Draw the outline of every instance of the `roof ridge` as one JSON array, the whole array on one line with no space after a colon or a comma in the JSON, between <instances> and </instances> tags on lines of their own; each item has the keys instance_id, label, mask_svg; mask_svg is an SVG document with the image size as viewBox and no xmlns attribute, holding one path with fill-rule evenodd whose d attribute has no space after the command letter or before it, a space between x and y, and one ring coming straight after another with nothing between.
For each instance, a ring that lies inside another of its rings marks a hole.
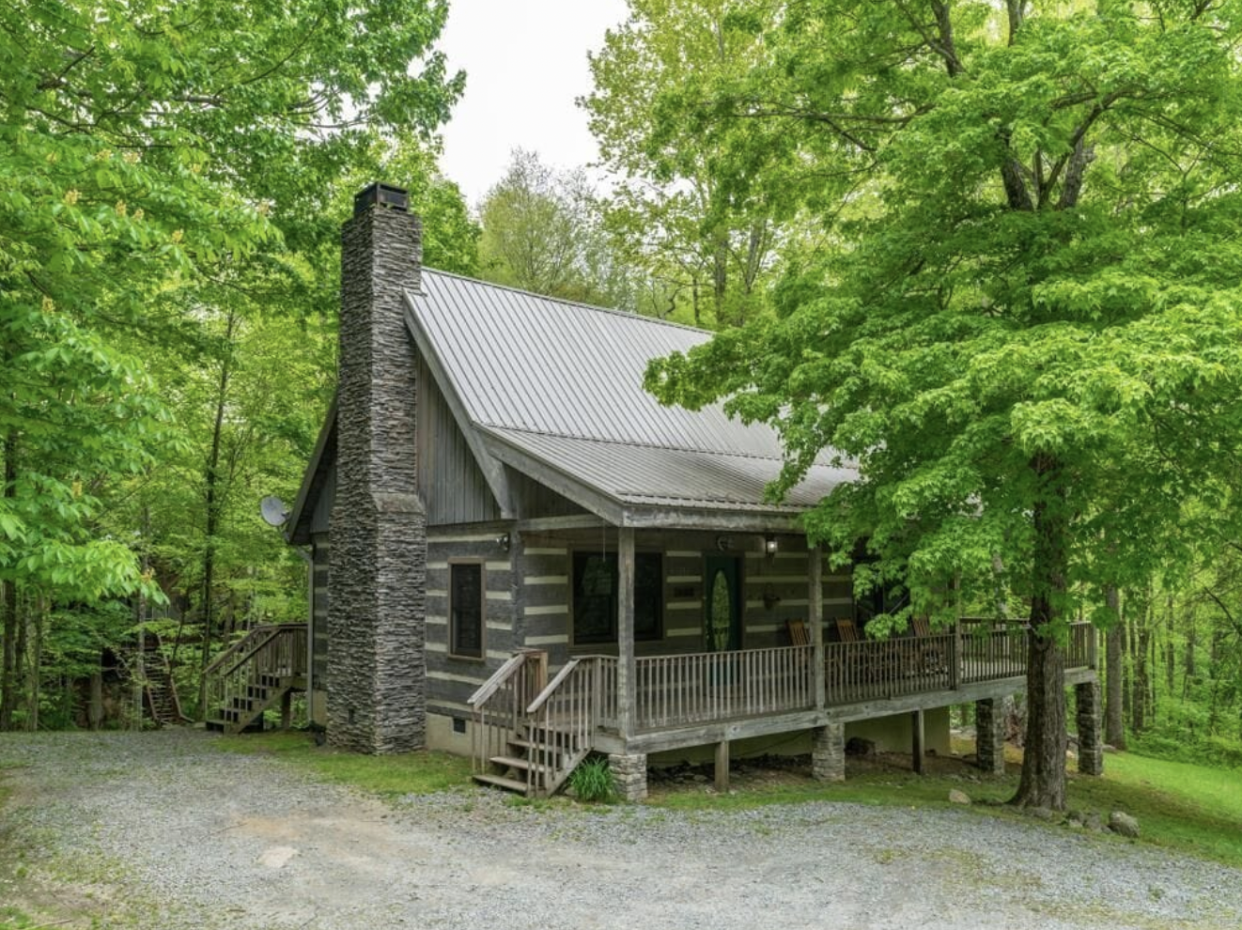
<instances>
[{"instance_id":1,"label":"roof ridge","mask_svg":"<svg viewBox=\"0 0 1242 930\"><path fill-rule=\"evenodd\" d=\"M637 313L599 306L546 295L516 287L490 282L460 274L423 266L422 271L462 281L471 284L510 292L566 306L571 308L595 311L634 320L657 324L708 336L714 335L712 331L689 325ZM418 296L423 296L420 290Z\"/></svg>"},{"instance_id":2,"label":"roof ridge","mask_svg":"<svg viewBox=\"0 0 1242 930\"><path fill-rule=\"evenodd\" d=\"M671 451L784 463L784 457L752 454L734 451L725 451L688 446L667 445L630 439L612 439L587 436L555 431L526 428L487 422L475 424L489 430L499 430L533 435L614 445L619 445Z\"/></svg>"}]
</instances>

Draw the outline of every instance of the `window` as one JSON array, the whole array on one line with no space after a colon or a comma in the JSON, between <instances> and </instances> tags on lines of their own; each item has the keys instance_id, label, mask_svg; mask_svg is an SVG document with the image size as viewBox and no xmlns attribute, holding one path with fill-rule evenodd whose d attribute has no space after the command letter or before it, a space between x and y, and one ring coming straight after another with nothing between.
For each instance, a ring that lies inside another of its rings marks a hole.
<instances>
[{"instance_id":1,"label":"window","mask_svg":"<svg viewBox=\"0 0 1242 930\"><path fill-rule=\"evenodd\" d=\"M575 645L608 644L618 642L618 589L619 585L617 553L575 552L573 559L573 641ZM662 558L659 553L639 552L635 555L634 606L635 640L659 640L662 636L662 597L663 583Z\"/></svg>"},{"instance_id":2,"label":"window","mask_svg":"<svg viewBox=\"0 0 1242 930\"><path fill-rule=\"evenodd\" d=\"M450 563L450 590L449 594L450 626L450 655L478 659L484 658L483 645L483 565L477 562Z\"/></svg>"}]
</instances>

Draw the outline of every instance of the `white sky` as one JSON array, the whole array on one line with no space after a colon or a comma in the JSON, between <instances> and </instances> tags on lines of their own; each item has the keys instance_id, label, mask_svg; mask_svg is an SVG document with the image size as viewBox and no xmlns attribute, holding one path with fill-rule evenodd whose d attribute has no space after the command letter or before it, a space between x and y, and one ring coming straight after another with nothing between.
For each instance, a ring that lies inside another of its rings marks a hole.
<instances>
[{"instance_id":1,"label":"white sky","mask_svg":"<svg viewBox=\"0 0 1242 930\"><path fill-rule=\"evenodd\" d=\"M466 91L443 132L445 150L440 165L446 176L460 184L469 206L476 207L489 188L501 178L514 147L537 151L545 163L562 170L581 166L598 158L596 145L587 128L586 114L573 103L592 88L586 53L600 49L606 29L625 21L627 10L626 0L450 0L449 19L439 45L448 58L450 71L466 70Z\"/></svg>"}]
</instances>

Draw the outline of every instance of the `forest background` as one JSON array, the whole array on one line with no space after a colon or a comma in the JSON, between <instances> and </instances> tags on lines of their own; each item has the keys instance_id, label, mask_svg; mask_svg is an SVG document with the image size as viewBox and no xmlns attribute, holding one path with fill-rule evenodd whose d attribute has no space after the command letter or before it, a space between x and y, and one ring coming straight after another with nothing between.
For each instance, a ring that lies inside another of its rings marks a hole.
<instances>
[{"instance_id":1,"label":"forest background","mask_svg":"<svg viewBox=\"0 0 1242 930\"><path fill-rule=\"evenodd\" d=\"M0 487L0 730L87 726L87 683L107 654L124 663L141 626L160 635L193 717L200 670L252 625L305 618L305 564L258 512L263 496L293 500L334 388L339 232L355 191L376 178L410 187L429 266L565 298L684 322L724 333L710 354L653 367L649 383L666 400L695 404L726 396L740 415L776 424L790 449L789 479L824 444L861 456L868 479L854 498L824 502L807 528L830 542L840 506L869 521L876 561L858 577L892 608L877 627L901 627L915 610L937 615L950 577L978 609L1024 615L1041 602L1051 640L1067 616L1089 616L1105 631L1110 742L1242 766L1242 537L1238 532L1238 195L1242 77L1227 51L1242 33L1242 10L1233 2L762 2L758 0L639 0L590 58L595 89L579 103L599 144L606 188L517 150L508 171L475 206L438 170L438 131L469 84L434 50L448 7L438 0L394 0L351 13L336 0L159 3L152 0L19 0L0 9ZM866 456L900 434L921 445L901 463ZM996 497L1005 468L1033 475L1022 499ZM963 515L985 500L1004 520ZM1064 545L1041 544L1058 519ZM824 417L829 406L876 417ZM970 391L992 399L963 413ZM976 440L1004 420L996 445ZM1041 588L1040 559L1056 564Z\"/></svg>"}]
</instances>

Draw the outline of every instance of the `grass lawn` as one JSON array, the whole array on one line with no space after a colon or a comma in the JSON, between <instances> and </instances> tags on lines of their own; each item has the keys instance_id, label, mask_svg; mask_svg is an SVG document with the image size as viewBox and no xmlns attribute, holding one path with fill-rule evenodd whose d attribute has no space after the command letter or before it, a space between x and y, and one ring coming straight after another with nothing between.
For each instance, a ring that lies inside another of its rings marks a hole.
<instances>
[{"instance_id":1,"label":"grass lawn","mask_svg":"<svg viewBox=\"0 0 1242 930\"><path fill-rule=\"evenodd\" d=\"M1123 810L1139 819L1142 835L1139 842L1204 857L1242 868L1242 772L1123 754L1107 754L1104 778L1079 777L1070 773L1069 808L1099 813L1106 820L1112 810ZM827 801L949 809L948 792L955 788L966 792L976 803L970 810L979 815L1033 821L1002 804L1015 792L1020 757L1011 749L1007 776L965 780L976 771L958 758L929 759L930 773L919 777L908 770L908 759L897 758L878 764L852 765L847 782L827 786L798 771L760 772L733 778L729 794L708 793L701 785L673 786L654 785L649 805L676 810L731 810L771 804ZM441 753L420 752L391 756L365 756L316 747L308 733L292 732L221 737L216 744L224 751L270 755L307 770L325 781L353 786L388 799L470 787L468 759ZM542 804L572 803L559 798ZM1048 829L1068 829L1056 823Z\"/></svg>"},{"instance_id":2,"label":"grass lawn","mask_svg":"<svg viewBox=\"0 0 1242 930\"><path fill-rule=\"evenodd\" d=\"M250 754L270 755L311 772L324 781L356 787L390 800L413 794L417 795L464 788L470 785L470 761L466 758L443 753L423 751L389 756L369 756L316 746L310 734L297 731L222 736L215 744L223 751Z\"/></svg>"},{"instance_id":3,"label":"grass lawn","mask_svg":"<svg viewBox=\"0 0 1242 930\"><path fill-rule=\"evenodd\" d=\"M1242 772L1148 758L1124 753L1111 753L1105 756L1105 774L1102 778L1080 777L1070 772L1068 805L1071 810L1098 812L1106 821L1110 811L1121 810L1138 818L1142 835L1139 842L1190 853L1242 868ZM971 809L987 816L1029 820L1003 804L1015 791L1021 756L1011 749L1008 775L966 782L960 777L972 769L953 760L938 760L931 774L920 776L892 765L851 773L844 784L823 785L794 774L760 784L742 784L727 796L682 788L656 793L653 803L673 809L747 808L765 804L825 800L866 804L951 808L947 793L954 788L965 792L976 802L986 802Z\"/></svg>"}]
</instances>

